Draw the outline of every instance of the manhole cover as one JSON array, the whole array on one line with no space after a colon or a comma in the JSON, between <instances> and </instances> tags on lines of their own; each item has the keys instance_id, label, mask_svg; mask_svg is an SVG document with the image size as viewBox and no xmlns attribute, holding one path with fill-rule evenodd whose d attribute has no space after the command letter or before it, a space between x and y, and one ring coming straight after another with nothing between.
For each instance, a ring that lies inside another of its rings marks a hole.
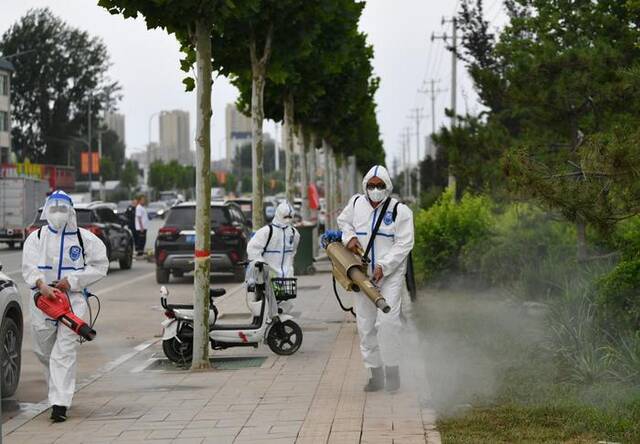
<instances>
[{"instance_id":1,"label":"manhole cover","mask_svg":"<svg viewBox=\"0 0 640 444\"><path fill-rule=\"evenodd\" d=\"M219 370L234 370L246 368L254 368L261 367L267 358L267 357L258 356L254 357L222 357L210 358L210 361L213 368ZM160 359L156 359L147 366L144 370L151 371L177 371L189 369L188 365L185 366L174 363L165 358Z\"/></svg>"},{"instance_id":2,"label":"manhole cover","mask_svg":"<svg viewBox=\"0 0 640 444\"><path fill-rule=\"evenodd\" d=\"M307 286L298 286L297 289L300 290L317 290L323 287L320 285L309 285Z\"/></svg>"}]
</instances>

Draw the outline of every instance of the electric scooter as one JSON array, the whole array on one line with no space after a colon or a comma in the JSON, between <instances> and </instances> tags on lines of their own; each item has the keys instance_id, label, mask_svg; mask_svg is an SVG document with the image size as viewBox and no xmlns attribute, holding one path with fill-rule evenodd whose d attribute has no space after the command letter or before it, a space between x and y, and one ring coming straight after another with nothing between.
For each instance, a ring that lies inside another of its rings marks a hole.
<instances>
[{"instance_id":1,"label":"electric scooter","mask_svg":"<svg viewBox=\"0 0 640 444\"><path fill-rule=\"evenodd\" d=\"M286 311L286 301L296 297L297 289L297 278L271 278L268 265L262 262L255 262L253 278L247 288L247 304L252 316L251 322L246 324L238 324L222 323L218 321L218 310L215 304L215 299L225 294L225 289L210 289L209 336L211 347L215 350L247 346L257 348L260 343L265 341L271 350L278 355L292 355L300 348L303 337L301 328ZM161 304L165 311L166 319L161 323L164 329L163 338L163 351L170 361L183 365L191 362L193 349L193 325L194 307L189 304L171 304L167 303L168 290L163 285L160 290L161 294ZM275 316L268 316L272 312L270 304L276 304Z\"/></svg>"}]
</instances>

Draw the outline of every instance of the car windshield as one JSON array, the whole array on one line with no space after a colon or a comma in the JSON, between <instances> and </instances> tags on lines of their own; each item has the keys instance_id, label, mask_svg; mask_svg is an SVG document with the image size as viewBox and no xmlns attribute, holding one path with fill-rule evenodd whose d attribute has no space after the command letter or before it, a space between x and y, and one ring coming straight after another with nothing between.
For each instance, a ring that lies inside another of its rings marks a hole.
<instances>
[{"instance_id":1,"label":"car windshield","mask_svg":"<svg viewBox=\"0 0 640 444\"><path fill-rule=\"evenodd\" d=\"M159 199L162 201L171 201L176 199L178 195L172 192L168 193L163 193L161 192L159 196Z\"/></svg>"},{"instance_id":2,"label":"car windshield","mask_svg":"<svg viewBox=\"0 0 640 444\"><path fill-rule=\"evenodd\" d=\"M92 222L91 214L91 210L83 209L75 209L77 220L78 225L86 225ZM40 219L42 211L43 210L39 209L34 222L33 221L33 225L38 226L42 226L46 224L46 221Z\"/></svg>"},{"instance_id":3,"label":"car windshield","mask_svg":"<svg viewBox=\"0 0 640 444\"><path fill-rule=\"evenodd\" d=\"M193 227L195 224L195 207L191 206L187 206L183 207L175 207L170 210L165 223L166 226L187 227ZM227 212L221 207L211 207L211 221L212 225L217 226L230 223Z\"/></svg>"},{"instance_id":4,"label":"car windshield","mask_svg":"<svg viewBox=\"0 0 640 444\"><path fill-rule=\"evenodd\" d=\"M130 201L119 201L117 204L117 208L120 209L124 209L128 208L131 203Z\"/></svg>"},{"instance_id":5,"label":"car windshield","mask_svg":"<svg viewBox=\"0 0 640 444\"><path fill-rule=\"evenodd\" d=\"M163 202L153 202L155 203L150 203L148 207L150 208L157 209L162 209L166 208L166 204Z\"/></svg>"}]
</instances>

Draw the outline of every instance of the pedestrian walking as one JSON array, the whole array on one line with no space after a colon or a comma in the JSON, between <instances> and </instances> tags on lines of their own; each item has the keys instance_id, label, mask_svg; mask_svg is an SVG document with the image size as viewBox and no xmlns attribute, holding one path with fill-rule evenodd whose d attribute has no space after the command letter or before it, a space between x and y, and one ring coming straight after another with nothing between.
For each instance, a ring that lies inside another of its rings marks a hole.
<instances>
[{"instance_id":1,"label":"pedestrian walking","mask_svg":"<svg viewBox=\"0 0 640 444\"><path fill-rule=\"evenodd\" d=\"M377 391L384 388L392 393L400 388L399 366L402 348L401 336L402 326L401 305L402 295L405 288L405 275L407 267L407 261L414 244L413 214L409 207L390 197L393 187L388 171L382 166L374 166L365 176L362 183L364 194L358 194L352 197L337 219L338 224L342 232L342 242L353 252L359 255L367 254L373 282L380 287L381 293L391 308L387 314L377 309L365 295L358 293L354 295L357 318L357 327L360 338L360 347L365 367L371 370L371 377L364 391Z\"/></svg>"},{"instance_id":2,"label":"pedestrian walking","mask_svg":"<svg viewBox=\"0 0 640 444\"><path fill-rule=\"evenodd\" d=\"M149 220L145 204L147 198L143 195L138 196L135 214L136 247L137 255L139 257L143 256L146 242L146 238Z\"/></svg>"},{"instance_id":3,"label":"pedestrian walking","mask_svg":"<svg viewBox=\"0 0 640 444\"><path fill-rule=\"evenodd\" d=\"M54 319L48 318L35 304L33 296L38 292L44 297L55 299L54 288L66 293L75 315L83 318L87 311L87 303L84 292L87 287L106 276L109 264L104 243L95 235L86 229L78 228L76 215L71 198L62 191L55 191L46 200L43 209L41 219L46 220L47 224L29 235L24 244L22 263L23 278L32 291L30 299L34 351L40 362L44 365L48 388L48 399L52 407L51 419L55 422L64 422L67 418L67 410L71 405L76 383L76 369L78 337L71 329Z\"/></svg>"}]
</instances>

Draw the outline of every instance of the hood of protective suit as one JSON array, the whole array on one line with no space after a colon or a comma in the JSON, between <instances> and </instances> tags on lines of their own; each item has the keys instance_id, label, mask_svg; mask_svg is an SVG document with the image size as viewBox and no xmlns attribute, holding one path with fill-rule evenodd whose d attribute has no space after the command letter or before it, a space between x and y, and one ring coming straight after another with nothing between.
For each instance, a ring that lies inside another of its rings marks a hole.
<instances>
[{"instance_id":1,"label":"hood of protective suit","mask_svg":"<svg viewBox=\"0 0 640 444\"><path fill-rule=\"evenodd\" d=\"M389 197L392 193L393 187L390 176L387 169L381 165L376 165L370 169L364 177L362 183L363 191L365 196L369 196L367 188L367 184L370 179L374 177L378 177L385 183L386 187L385 192L385 196L383 200Z\"/></svg>"},{"instance_id":2,"label":"hood of protective suit","mask_svg":"<svg viewBox=\"0 0 640 444\"><path fill-rule=\"evenodd\" d=\"M75 211L73 207L73 202L70 196L61 190L56 190L46 199L40 219L42 220L46 220L50 227L57 231L64 228L66 232L78 230L77 220Z\"/></svg>"},{"instance_id":3,"label":"hood of protective suit","mask_svg":"<svg viewBox=\"0 0 640 444\"><path fill-rule=\"evenodd\" d=\"M293 217L295 212L293 206L289 204L289 202L285 200L278 205L272 222L276 226L282 227L292 225L293 221ZM292 219L285 219L288 215Z\"/></svg>"}]
</instances>

